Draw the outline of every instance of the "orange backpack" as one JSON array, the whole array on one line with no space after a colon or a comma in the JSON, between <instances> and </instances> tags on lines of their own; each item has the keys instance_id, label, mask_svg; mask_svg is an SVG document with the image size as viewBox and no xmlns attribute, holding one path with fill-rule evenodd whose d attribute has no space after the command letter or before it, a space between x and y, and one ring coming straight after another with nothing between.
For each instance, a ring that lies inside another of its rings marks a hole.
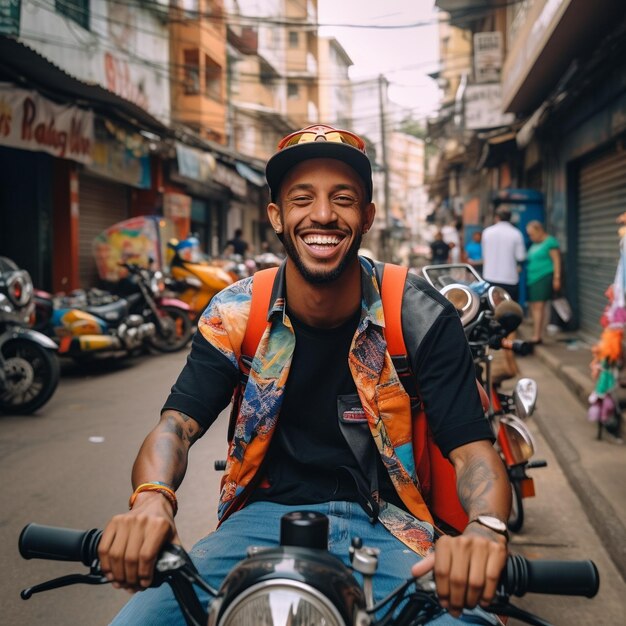
<instances>
[{"instance_id":1,"label":"orange backpack","mask_svg":"<svg viewBox=\"0 0 626 626\"><path fill-rule=\"evenodd\" d=\"M391 264L377 264L377 271L382 271L381 294L386 324L384 331L388 351L403 385L411 400L413 427L413 445L415 465L422 495L437 525L447 526L461 533L469 521L458 497L456 487L456 476L453 466L443 455L436 444L429 428L425 411L419 397L416 382L411 369L403 336L401 320L403 295L407 272L407 268ZM232 431L252 360L261 337L267 325L267 317L274 280L279 268L269 268L255 273L253 279L251 307L244 338L242 342L239 364L243 374L241 382L235 394L228 439L232 439Z\"/></svg>"}]
</instances>

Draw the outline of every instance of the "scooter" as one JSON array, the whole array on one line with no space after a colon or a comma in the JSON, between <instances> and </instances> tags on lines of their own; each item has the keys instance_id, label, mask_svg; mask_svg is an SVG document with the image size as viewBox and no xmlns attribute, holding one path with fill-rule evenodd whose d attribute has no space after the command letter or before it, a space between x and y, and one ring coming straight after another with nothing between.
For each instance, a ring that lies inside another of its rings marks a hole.
<instances>
[{"instance_id":1,"label":"scooter","mask_svg":"<svg viewBox=\"0 0 626 626\"><path fill-rule=\"evenodd\" d=\"M477 370L477 377L486 390L490 401L486 415L495 430L499 452L506 466L512 489L512 510L507 524L511 531L518 532L523 528L524 518L523 499L535 496L534 479L527 474L527 470L545 467L547 463L543 460L531 460L535 453L536 445L530 431L524 422L534 411L538 393L537 382L528 378L519 379L512 394L505 394L498 390L491 375L492 350L509 349L520 355L529 354L534 346L528 342L507 339L508 335L519 326L523 319L521 307L513 301L504 289L489 284L483 280L473 267L467 264L424 266L422 272L427 281L455 305L460 315Z\"/></svg>"},{"instance_id":2,"label":"scooter","mask_svg":"<svg viewBox=\"0 0 626 626\"><path fill-rule=\"evenodd\" d=\"M277 626L419 626L445 613L438 601L432 575L409 579L381 602L374 604L374 576L377 570L379 549L363 545L358 537L353 538L349 551L350 567L328 551L328 519L315 511L291 512L281 519L279 547L249 547L247 558L235 565L217 590L202 579L184 549L178 545L165 545L157 559L152 587L170 584L187 625L199 626L247 626L262 624ZM511 595L521 596L528 592L537 593L594 597L599 589L599 574L593 561L552 561L528 560L519 555L510 556L499 582L495 599L485 611L500 616L511 616L520 621L537 626L550 626L546 621L510 603ZM26 600L36 593L78 583L105 584L109 581L102 575L97 552L102 530L82 531L30 524L23 529L19 539L19 551L24 559L38 558L81 562L90 568L89 574L68 575L22 590L21 597ZM200 587L213 598L207 610L200 602L192 585ZM475 624L493 624L499 621L492 616L475 615L471 622ZM363 584L358 583L354 574L362 576Z\"/></svg>"},{"instance_id":3,"label":"scooter","mask_svg":"<svg viewBox=\"0 0 626 626\"><path fill-rule=\"evenodd\" d=\"M43 334L29 327L34 316L33 287L29 273L22 270L11 260L5 257L0 257L0 410L7 413L24 414L32 413L42 406L50 399L57 387L60 375L58 361L56 356L57 346L52 340Z\"/></svg>"},{"instance_id":4,"label":"scooter","mask_svg":"<svg viewBox=\"0 0 626 626\"><path fill-rule=\"evenodd\" d=\"M195 324L215 294L234 282L233 277L222 268L200 260L197 250L194 249L193 238L189 240L179 241L175 240L168 242L168 249L172 255L170 263L169 278L166 278L166 286L168 290L176 294L178 298L189 306Z\"/></svg>"}]
</instances>

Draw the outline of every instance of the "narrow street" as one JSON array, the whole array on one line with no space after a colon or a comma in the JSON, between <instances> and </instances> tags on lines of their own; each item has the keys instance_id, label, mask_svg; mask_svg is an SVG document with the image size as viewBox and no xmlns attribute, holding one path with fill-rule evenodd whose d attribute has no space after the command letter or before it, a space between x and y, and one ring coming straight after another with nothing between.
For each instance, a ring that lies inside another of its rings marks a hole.
<instances>
[{"instance_id":1,"label":"narrow street","mask_svg":"<svg viewBox=\"0 0 626 626\"><path fill-rule=\"evenodd\" d=\"M13 626L76 624L87 626L106 624L128 596L109 587L74 586L37 595L25 603L18 595L21 589L54 577L83 570L82 565L21 559L16 548L22 526L31 522L85 529L102 526L110 516L125 509L130 489L130 469L141 440L157 419L160 406L185 359L184 353L147 357L98 372L85 372L67 367L57 393L38 415L26 417L0 416L0 471L2 476L0 526L0 560L6 566L0 593L4 623ZM533 422L539 457L548 460L548 468L534 471L537 497L527 501L525 532L513 537L510 549L531 558L570 559L593 558L601 573L601 592L594 601L549 596L520 599L518 604L555 624L577 625L622 623L624 585L546 443ZM187 547L214 526L219 474L213 470L213 461L224 457L226 414L192 451L187 478L179 491L180 509L177 521L183 542ZM540 401L536 420L547 419L552 411L578 412L584 420L582 405L535 359L523 362L523 371L539 380Z\"/></svg>"}]
</instances>

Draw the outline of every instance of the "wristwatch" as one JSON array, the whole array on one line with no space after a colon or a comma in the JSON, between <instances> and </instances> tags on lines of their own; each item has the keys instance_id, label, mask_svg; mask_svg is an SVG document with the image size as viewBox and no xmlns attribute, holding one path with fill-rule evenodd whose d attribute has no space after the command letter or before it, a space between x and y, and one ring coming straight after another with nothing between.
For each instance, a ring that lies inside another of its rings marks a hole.
<instances>
[{"instance_id":1,"label":"wristwatch","mask_svg":"<svg viewBox=\"0 0 626 626\"><path fill-rule=\"evenodd\" d=\"M509 536L506 524L502 521L496 517L487 515L478 515L477 517L471 520L468 524L477 523L492 531L505 537L508 542Z\"/></svg>"}]
</instances>

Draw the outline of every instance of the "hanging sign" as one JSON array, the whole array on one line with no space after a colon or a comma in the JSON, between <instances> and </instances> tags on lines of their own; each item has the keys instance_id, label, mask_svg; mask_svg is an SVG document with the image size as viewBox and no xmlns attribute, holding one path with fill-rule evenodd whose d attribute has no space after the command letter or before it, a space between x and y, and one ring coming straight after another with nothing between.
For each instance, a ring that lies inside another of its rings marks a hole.
<instances>
[{"instance_id":1,"label":"hanging sign","mask_svg":"<svg viewBox=\"0 0 626 626\"><path fill-rule=\"evenodd\" d=\"M19 89L8 83L0 83L0 145L35 151L45 152L59 158L69 159L86 164L91 163L91 152L94 138L93 121L93 112L69 105L58 105L45 98L35 91Z\"/></svg>"}]
</instances>

